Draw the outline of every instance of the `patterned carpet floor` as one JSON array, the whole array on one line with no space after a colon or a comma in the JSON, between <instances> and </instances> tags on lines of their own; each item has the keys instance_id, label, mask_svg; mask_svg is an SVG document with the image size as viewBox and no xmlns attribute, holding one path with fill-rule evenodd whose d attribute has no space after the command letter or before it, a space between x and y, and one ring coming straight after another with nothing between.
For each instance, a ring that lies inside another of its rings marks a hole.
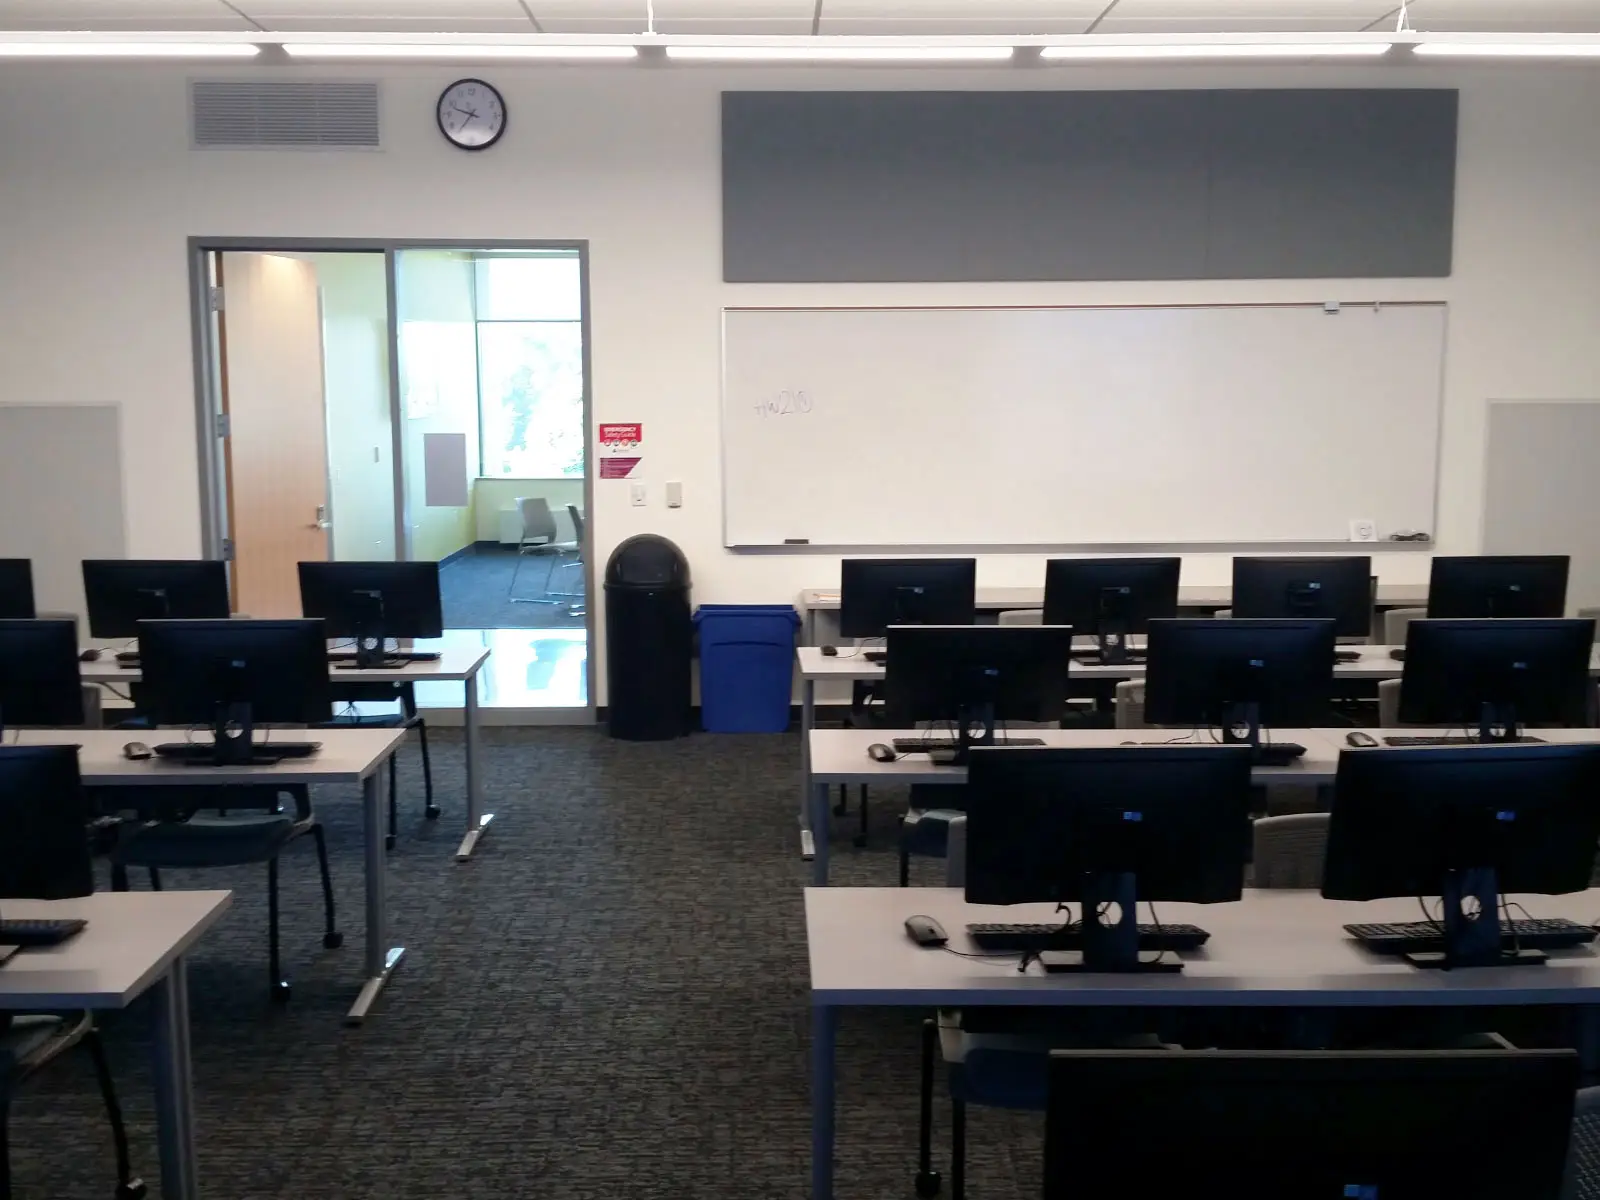
<instances>
[{"instance_id":1,"label":"patterned carpet floor","mask_svg":"<svg viewBox=\"0 0 1600 1200\"><path fill-rule=\"evenodd\" d=\"M191 978L200 1186L210 1200L767 1200L800 1200L808 1193L809 1119L805 941L796 825L799 737L703 735L667 744L619 743L590 728L486 732L487 793L497 820L471 863L454 864L463 811L460 736L431 732L443 819L424 822L416 751L403 753L401 838L389 861L392 926L408 953L367 1026L351 1030L340 1023L360 984L362 899L360 810L355 788L321 788L315 802L329 832L344 948L322 949L319 887L309 840L284 861L284 961L294 983L294 1002L280 1011L267 1001L265 870L168 873L167 887L233 887L236 904L195 955ZM911 1198L916 1136L917 1013L855 1009L840 1022L837 1184L839 1200ZM115 1176L109 1137L86 1059L70 1056L14 1101L11 1134L17 1200L109 1200ZM1039 1194L1040 1119L1032 1115L973 1110L968 1179L973 1200L1019 1200ZM144 1003L104 1022L139 1170L159 1193ZM905 795L874 792L872 840L858 851L841 823L833 844L836 883L891 886L895 881L894 822ZM936 1146L941 1165L948 1156L948 1108L940 1103ZM941 865L927 862L913 882L938 883Z\"/></svg>"}]
</instances>

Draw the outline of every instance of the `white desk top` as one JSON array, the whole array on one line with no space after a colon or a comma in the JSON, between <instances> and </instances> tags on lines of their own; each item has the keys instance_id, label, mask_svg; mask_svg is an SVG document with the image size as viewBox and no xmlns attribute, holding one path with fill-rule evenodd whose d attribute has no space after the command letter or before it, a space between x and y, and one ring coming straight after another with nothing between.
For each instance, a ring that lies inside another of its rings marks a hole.
<instances>
[{"instance_id":1,"label":"white desk top","mask_svg":"<svg viewBox=\"0 0 1600 1200\"><path fill-rule=\"evenodd\" d=\"M0 1010L122 1009L154 982L213 925L232 903L231 891L168 891L152 892L100 893L77 899L49 902L14 900L0 901L0 915L16 918L84 918L90 923L81 933L56 947L23 950L0 967Z\"/></svg>"},{"instance_id":2,"label":"white desk top","mask_svg":"<svg viewBox=\"0 0 1600 1200\"><path fill-rule=\"evenodd\" d=\"M1046 975L1035 965L1024 975L1016 970L1018 958L970 959L913 944L903 929L906 916L930 914L946 929L952 950L976 951L963 927L970 922L1023 922L1051 920L1054 905L967 906L959 889L808 887L805 896L813 1005L901 1005L925 1008L983 1005L1344 1006L1431 1006L1600 1003L1600 958L1591 947L1553 953L1547 966L1430 972L1368 953L1340 928L1348 922L1416 919L1417 903L1410 899L1356 904L1328 901L1311 891L1246 890L1242 902L1216 905L1161 904L1158 911L1163 921L1196 923L1213 934L1205 948L1182 956L1187 966L1178 976ZM1600 915L1600 889L1569 896L1522 898L1532 915L1590 922Z\"/></svg>"},{"instance_id":3,"label":"white desk top","mask_svg":"<svg viewBox=\"0 0 1600 1200\"><path fill-rule=\"evenodd\" d=\"M866 754L873 743L891 744L895 737L926 736L919 730L814 729L810 735L810 783L815 784L903 784L958 785L966 782L966 767L934 765L926 754L908 754L891 763L877 763ZM1331 782L1336 774L1338 755L1343 746L1344 730L1274 729L1271 740L1306 745L1308 754L1287 767L1256 767L1252 776L1257 783L1316 785ZM1137 745L1173 745L1168 739L1185 737L1182 731L1098 729L1088 731L1017 727L1010 730L1013 736L1039 737L1049 747L1076 748L1118 747L1130 743ZM1592 738L1600 738L1600 731L1588 731Z\"/></svg>"},{"instance_id":4,"label":"white desk top","mask_svg":"<svg viewBox=\"0 0 1600 1200\"><path fill-rule=\"evenodd\" d=\"M986 611L1036 607L1043 605L1043 584L1031 587L977 587L975 595L977 609ZM1231 604L1231 584L1180 586L1179 607L1224 608ZM1427 584L1379 584L1376 603L1384 607L1420 607L1426 604ZM799 593L800 610L837 610L840 606L840 591L837 586L830 588L807 588Z\"/></svg>"},{"instance_id":5,"label":"white desk top","mask_svg":"<svg viewBox=\"0 0 1600 1200\"><path fill-rule=\"evenodd\" d=\"M343 669L330 665L330 678L336 683L451 682L469 680L489 657L489 649L481 646L448 645L440 647L441 659L432 661L409 662L403 665L372 670ZM80 676L84 683L127 684L141 682L140 669L123 667L116 660L114 650L102 648L102 657L97 661L80 663Z\"/></svg>"},{"instance_id":6,"label":"white desk top","mask_svg":"<svg viewBox=\"0 0 1600 1200\"><path fill-rule=\"evenodd\" d=\"M274 730L272 735L280 740L304 740L322 742L322 750L311 757L264 766L216 767L191 767L159 759L132 761L123 757L123 746L138 740L152 746L162 742L209 742L209 734L173 729L131 730L22 730L15 740L24 745L78 745L80 772L86 784L104 786L272 784L309 784L363 781L375 772L407 735L404 729L367 727L346 729Z\"/></svg>"}]
</instances>

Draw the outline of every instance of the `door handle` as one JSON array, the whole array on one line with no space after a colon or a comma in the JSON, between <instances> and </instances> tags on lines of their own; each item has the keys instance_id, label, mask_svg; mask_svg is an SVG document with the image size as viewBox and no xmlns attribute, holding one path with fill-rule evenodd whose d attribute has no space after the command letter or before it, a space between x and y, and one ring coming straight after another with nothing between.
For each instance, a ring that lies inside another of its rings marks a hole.
<instances>
[{"instance_id":1,"label":"door handle","mask_svg":"<svg viewBox=\"0 0 1600 1200\"><path fill-rule=\"evenodd\" d=\"M318 505L316 509L316 519L308 528L326 531L331 528L331 521L327 518L327 505Z\"/></svg>"}]
</instances>

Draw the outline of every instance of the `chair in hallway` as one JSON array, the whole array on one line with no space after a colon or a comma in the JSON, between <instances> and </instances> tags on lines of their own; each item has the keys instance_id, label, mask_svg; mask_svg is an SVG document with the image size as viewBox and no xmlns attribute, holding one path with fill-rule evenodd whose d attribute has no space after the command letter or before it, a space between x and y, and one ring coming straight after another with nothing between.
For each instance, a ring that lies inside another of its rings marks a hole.
<instances>
[{"instance_id":1,"label":"chair in hallway","mask_svg":"<svg viewBox=\"0 0 1600 1200\"><path fill-rule=\"evenodd\" d=\"M522 598L514 595L522 563L527 554L548 554L556 545L557 527L547 501L542 497L517 497L516 504L521 523L521 534L517 544L518 557L507 595L512 603L544 603L542 598Z\"/></svg>"}]
</instances>

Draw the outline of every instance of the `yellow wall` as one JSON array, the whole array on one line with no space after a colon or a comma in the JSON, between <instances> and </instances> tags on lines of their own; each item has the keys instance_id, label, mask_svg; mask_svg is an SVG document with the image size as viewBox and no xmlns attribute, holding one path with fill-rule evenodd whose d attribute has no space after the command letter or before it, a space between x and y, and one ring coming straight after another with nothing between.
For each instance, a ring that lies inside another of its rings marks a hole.
<instances>
[{"instance_id":1,"label":"yellow wall","mask_svg":"<svg viewBox=\"0 0 1600 1200\"><path fill-rule=\"evenodd\" d=\"M573 533L566 509L567 504L576 505L581 514L585 509L584 482L582 478L567 477L558 479L509 479L501 477L483 477L475 481L474 492L478 541L496 541L499 536L499 515L502 509L514 508L516 499L523 496L541 496L545 498L555 517L559 541L572 540Z\"/></svg>"}]
</instances>

